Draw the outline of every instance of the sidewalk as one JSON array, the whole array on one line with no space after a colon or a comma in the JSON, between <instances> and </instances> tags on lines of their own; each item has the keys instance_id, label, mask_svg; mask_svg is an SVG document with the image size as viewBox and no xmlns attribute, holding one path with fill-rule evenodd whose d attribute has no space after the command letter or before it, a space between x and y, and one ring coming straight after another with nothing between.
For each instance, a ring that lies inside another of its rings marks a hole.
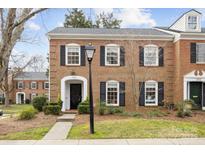
<instances>
[{"instance_id":1,"label":"sidewalk","mask_svg":"<svg viewBox=\"0 0 205 154\"><path fill-rule=\"evenodd\" d=\"M65 140L0 140L0 145L205 145L205 138L183 138L179 139L99 139L81 140L69 140L71 139Z\"/></svg>"}]
</instances>

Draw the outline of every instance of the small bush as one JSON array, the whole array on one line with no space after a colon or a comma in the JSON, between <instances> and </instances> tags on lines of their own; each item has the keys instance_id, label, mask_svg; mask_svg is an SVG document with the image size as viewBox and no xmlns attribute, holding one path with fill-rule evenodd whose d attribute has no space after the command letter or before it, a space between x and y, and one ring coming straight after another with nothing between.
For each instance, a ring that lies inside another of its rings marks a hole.
<instances>
[{"instance_id":1,"label":"small bush","mask_svg":"<svg viewBox=\"0 0 205 154\"><path fill-rule=\"evenodd\" d=\"M31 109L24 110L20 113L19 118L21 120L29 120L35 117L35 114L38 112L33 108L29 108Z\"/></svg>"},{"instance_id":2,"label":"small bush","mask_svg":"<svg viewBox=\"0 0 205 154\"><path fill-rule=\"evenodd\" d=\"M49 102L48 105L59 105L60 106L57 102Z\"/></svg>"},{"instance_id":3,"label":"small bush","mask_svg":"<svg viewBox=\"0 0 205 154\"><path fill-rule=\"evenodd\" d=\"M54 115L59 115L61 111L61 109L60 105L49 105L51 104L48 105L43 107L44 114L49 115L49 114Z\"/></svg>"},{"instance_id":4,"label":"small bush","mask_svg":"<svg viewBox=\"0 0 205 154\"><path fill-rule=\"evenodd\" d=\"M187 116L190 117L192 114L191 108L190 108L189 104L196 105L191 101L190 101L184 100L186 101L182 101L177 104L177 116L183 118Z\"/></svg>"},{"instance_id":5,"label":"small bush","mask_svg":"<svg viewBox=\"0 0 205 154\"><path fill-rule=\"evenodd\" d=\"M61 98L59 93L57 100L57 104L60 105L61 109L62 108L63 100L62 102Z\"/></svg>"},{"instance_id":6,"label":"small bush","mask_svg":"<svg viewBox=\"0 0 205 154\"><path fill-rule=\"evenodd\" d=\"M98 104L97 113L100 115L104 115L106 111L106 107L104 102L102 102Z\"/></svg>"},{"instance_id":7,"label":"small bush","mask_svg":"<svg viewBox=\"0 0 205 154\"><path fill-rule=\"evenodd\" d=\"M38 97L35 97L32 101L33 107L39 111L39 112L43 111L43 107L47 104L46 102L47 98L42 96Z\"/></svg>"},{"instance_id":8,"label":"small bush","mask_svg":"<svg viewBox=\"0 0 205 154\"><path fill-rule=\"evenodd\" d=\"M123 112L118 114L121 116L125 116L138 117L142 117L142 114L137 112Z\"/></svg>"},{"instance_id":9,"label":"small bush","mask_svg":"<svg viewBox=\"0 0 205 154\"><path fill-rule=\"evenodd\" d=\"M26 104L30 104L31 100L30 102L30 99L26 99L25 102Z\"/></svg>"},{"instance_id":10,"label":"small bush","mask_svg":"<svg viewBox=\"0 0 205 154\"><path fill-rule=\"evenodd\" d=\"M148 115L148 117L162 117L167 115L167 114L163 112L158 109L153 109L155 110L152 110L147 113Z\"/></svg>"},{"instance_id":11,"label":"small bush","mask_svg":"<svg viewBox=\"0 0 205 154\"><path fill-rule=\"evenodd\" d=\"M89 110L89 101L87 97L86 100L82 102L78 105L78 113L81 114L86 114L90 113Z\"/></svg>"}]
</instances>

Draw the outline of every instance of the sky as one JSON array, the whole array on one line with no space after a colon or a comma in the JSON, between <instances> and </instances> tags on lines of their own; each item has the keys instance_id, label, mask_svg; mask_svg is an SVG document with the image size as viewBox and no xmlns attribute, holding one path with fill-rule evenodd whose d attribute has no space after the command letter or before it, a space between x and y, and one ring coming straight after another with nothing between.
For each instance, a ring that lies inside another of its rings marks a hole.
<instances>
[{"instance_id":1,"label":"sky","mask_svg":"<svg viewBox=\"0 0 205 154\"><path fill-rule=\"evenodd\" d=\"M25 27L25 32L23 33L23 37L27 41L17 43L14 49L14 52L23 53L27 56L38 55L42 55L46 58L47 54L49 51L49 43L46 34L48 32L56 27L62 26L65 18L65 14L68 13L67 9L49 9L35 16L27 22ZM110 8L102 9L104 8L98 9L93 8L91 9L83 9L87 17L94 20L96 15L102 12L113 12L115 17L122 20L121 27L124 28L148 28L156 26L169 26L181 15L185 12L191 9L187 8L182 9L166 8L156 8L138 9L133 8L129 9L130 8L119 9L115 8L115 9ZM197 10L205 14L205 9L195 9ZM205 17L202 21L202 26L205 27Z\"/></svg>"}]
</instances>

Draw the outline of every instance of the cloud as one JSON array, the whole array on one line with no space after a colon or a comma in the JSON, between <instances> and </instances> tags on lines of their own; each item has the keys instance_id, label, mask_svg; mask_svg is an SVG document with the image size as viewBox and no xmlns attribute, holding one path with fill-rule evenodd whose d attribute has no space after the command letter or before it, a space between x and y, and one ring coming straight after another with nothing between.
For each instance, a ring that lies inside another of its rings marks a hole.
<instances>
[{"instance_id":1,"label":"cloud","mask_svg":"<svg viewBox=\"0 0 205 154\"><path fill-rule=\"evenodd\" d=\"M58 22L57 25L59 27L63 27L63 22Z\"/></svg>"},{"instance_id":2,"label":"cloud","mask_svg":"<svg viewBox=\"0 0 205 154\"><path fill-rule=\"evenodd\" d=\"M40 26L37 24L33 22L29 22L26 26L27 28L32 30L36 31L40 30Z\"/></svg>"},{"instance_id":3,"label":"cloud","mask_svg":"<svg viewBox=\"0 0 205 154\"><path fill-rule=\"evenodd\" d=\"M95 14L97 15L103 12L108 13L114 12L113 13L115 18L122 20L121 27L125 28L126 27L151 27L156 26L156 21L151 17L152 15L150 10L148 9L130 8L119 9L105 8L97 8L99 9L94 9Z\"/></svg>"}]
</instances>

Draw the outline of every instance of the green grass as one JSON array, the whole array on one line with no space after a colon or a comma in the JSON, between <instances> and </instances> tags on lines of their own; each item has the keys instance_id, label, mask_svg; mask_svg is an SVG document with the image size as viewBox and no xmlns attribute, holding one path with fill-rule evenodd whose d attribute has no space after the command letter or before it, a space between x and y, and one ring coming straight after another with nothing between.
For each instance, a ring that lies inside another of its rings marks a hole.
<instances>
[{"instance_id":1,"label":"green grass","mask_svg":"<svg viewBox=\"0 0 205 154\"><path fill-rule=\"evenodd\" d=\"M22 132L10 133L6 135L0 135L0 140L38 140L42 139L49 130L50 128L50 126L46 127L42 127L30 129Z\"/></svg>"},{"instance_id":2,"label":"green grass","mask_svg":"<svg viewBox=\"0 0 205 154\"><path fill-rule=\"evenodd\" d=\"M33 108L33 106L29 104L14 104L12 105L11 105L7 107L3 106L5 105L0 105L0 109L2 109L5 114L7 114L18 115L21 111L26 110L32 108Z\"/></svg>"},{"instance_id":3,"label":"green grass","mask_svg":"<svg viewBox=\"0 0 205 154\"><path fill-rule=\"evenodd\" d=\"M193 137L205 137L205 124L194 123L188 122L174 121L162 120L140 119L130 118L132 119L117 120L96 122L95 125L95 134L91 135L89 133L89 126L88 124L84 124L73 126L70 133L68 134L68 138L73 139L96 139L117 138L172 138Z\"/></svg>"}]
</instances>

